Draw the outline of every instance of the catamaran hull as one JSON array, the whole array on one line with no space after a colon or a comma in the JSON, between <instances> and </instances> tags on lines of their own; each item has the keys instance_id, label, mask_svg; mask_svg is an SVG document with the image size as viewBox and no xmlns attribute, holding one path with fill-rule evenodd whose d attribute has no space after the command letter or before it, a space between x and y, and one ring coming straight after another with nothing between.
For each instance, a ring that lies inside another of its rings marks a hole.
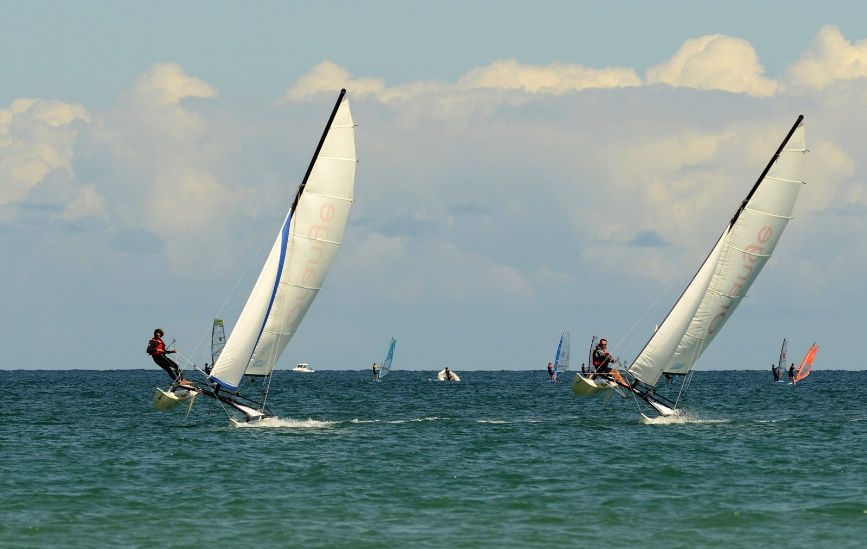
<instances>
[{"instance_id":1,"label":"catamaran hull","mask_svg":"<svg viewBox=\"0 0 867 549\"><path fill-rule=\"evenodd\" d=\"M610 380L604 379L594 380L588 377L585 377L578 373L572 381L571 388L573 393L580 396L591 396L603 391L608 391L614 388L616 384Z\"/></svg>"},{"instance_id":2,"label":"catamaran hull","mask_svg":"<svg viewBox=\"0 0 867 549\"><path fill-rule=\"evenodd\" d=\"M180 404L192 404L192 400L196 398L197 392L182 389L175 391L167 391L157 388L155 393L154 402L155 409L162 411L168 411L175 408Z\"/></svg>"}]
</instances>

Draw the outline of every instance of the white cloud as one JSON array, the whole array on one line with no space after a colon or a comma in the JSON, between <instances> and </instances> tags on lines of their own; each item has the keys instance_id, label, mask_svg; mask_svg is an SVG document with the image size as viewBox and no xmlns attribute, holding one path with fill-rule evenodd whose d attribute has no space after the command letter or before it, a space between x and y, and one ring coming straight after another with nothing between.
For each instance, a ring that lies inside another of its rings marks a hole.
<instances>
[{"instance_id":1,"label":"white cloud","mask_svg":"<svg viewBox=\"0 0 867 549\"><path fill-rule=\"evenodd\" d=\"M567 92L595 88L615 88L641 85L641 80L633 69L619 68L593 69L574 64L554 63L546 65L532 65L522 64L513 59L495 61L489 65L472 70L460 78L454 87L460 90L482 89L499 90L517 90L533 94L537 93L541 94L560 95Z\"/></svg>"},{"instance_id":2,"label":"white cloud","mask_svg":"<svg viewBox=\"0 0 867 549\"><path fill-rule=\"evenodd\" d=\"M30 99L18 99L7 108L0 108L0 201L0 205L9 204L22 200L52 171L62 169L70 173L75 141L78 132L74 125L75 121L87 121L88 115L83 106L57 101Z\"/></svg>"},{"instance_id":3,"label":"white cloud","mask_svg":"<svg viewBox=\"0 0 867 549\"><path fill-rule=\"evenodd\" d=\"M75 196L65 207L58 218L68 221L91 217L102 218L106 216L106 210L104 200L93 185L86 185L78 188Z\"/></svg>"},{"instance_id":4,"label":"white cloud","mask_svg":"<svg viewBox=\"0 0 867 549\"><path fill-rule=\"evenodd\" d=\"M788 71L787 80L791 85L796 87L801 86L820 90L838 80L849 80L867 77L867 38L853 43L846 40L839 29L834 26L825 26L819 32L808 49L794 65Z\"/></svg>"},{"instance_id":5,"label":"white cloud","mask_svg":"<svg viewBox=\"0 0 867 549\"><path fill-rule=\"evenodd\" d=\"M471 70L453 83L434 81L416 81L389 87L384 80L376 78L361 78L353 79L347 70L329 61L321 62L299 78L284 95L284 100L293 101L305 100L322 93L331 93L343 87L351 90L353 97L369 97L384 103L409 100L421 96L445 96L477 90L504 91L517 91L529 94L561 95L568 92L594 88L613 88L641 85L641 80L634 70L626 68L593 69L574 64L554 63L546 65L532 65L522 64L513 59L495 61L488 65Z\"/></svg>"},{"instance_id":6,"label":"white cloud","mask_svg":"<svg viewBox=\"0 0 867 549\"><path fill-rule=\"evenodd\" d=\"M774 95L778 83L763 76L764 70L752 45L746 40L719 34L713 34L687 40L671 59L647 70L646 80L648 84L662 83L677 87L686 87L710 90L718 90L761 97Z\"/></svg>"},{"instance_id":7,"label":"white cloud","mask_svg":"<svg viewBox=\"0 0 867 549\"><path fill-rule=\"evenodd\" d=\"M189 97L210 98L218 96L216 90L203 80L188 76L180 66L174 63L156 63L148 71L137 78L133 87L133 95L146 103L161 105L177 105L184 99Z\"/></svg>"}]
</instances>

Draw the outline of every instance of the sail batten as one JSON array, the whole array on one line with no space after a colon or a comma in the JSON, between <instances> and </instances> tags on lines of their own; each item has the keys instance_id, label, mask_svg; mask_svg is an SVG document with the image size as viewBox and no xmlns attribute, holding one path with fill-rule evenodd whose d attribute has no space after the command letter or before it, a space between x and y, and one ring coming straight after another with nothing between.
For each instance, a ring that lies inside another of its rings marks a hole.
<instances>
[{"instance_id":1,"label":"sail batten","mask_svg":"<svg viewBox=\"0 0 867 549\"><path fill-rule=\"evenodd\" d=\"M655 385L662 373L687 374L734 311L772 253L781 234L791 217L800 186L789 183L803 181L803 157L806 150L804 143L803 117L799 117L730 221L728 226L689 285L628 370L637 378L648 385Z\"/></svg>"},{"instance_id":2,"label":"sail batten","mask_svg":"<svg viewBox=\"0 0 867 549\"><path fill-rule=\"evenodd\" d=\"M356 159L355 150L354 125L344 89L335 105L309 166L264 266L233 331L210 376L213 380L230 389L236 389L244 375L262 376L270 373L318 293L340 245L353 199Z\"/></svg>"}]
</instances>

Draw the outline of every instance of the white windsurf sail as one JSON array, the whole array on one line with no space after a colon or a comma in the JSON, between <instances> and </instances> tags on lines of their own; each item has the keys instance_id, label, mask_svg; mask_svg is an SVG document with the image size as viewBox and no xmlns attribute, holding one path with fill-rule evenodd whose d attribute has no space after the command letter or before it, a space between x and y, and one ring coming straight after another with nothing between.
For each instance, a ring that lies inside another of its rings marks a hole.
<instances>
[{"instance_id":1,"label":"white windsurf sail","mask_svg":"<svg viewBox=\"0 0 867 549\"><path fill-rule=\"evenodd\" d=\"M394 337L391 340L385 357L381 364L379 371L379 379L384 378L390 371L392 364L397 341Z\"/></svg>"},{"instance_id":2,"label":"white windsurf sail","mask_svg":"<svg viewBox=\"0 0 867 549\"><path fill-rule=\"evenodd\" d=\"M778 368L781 373L785 370L785 366L788 358L787 351L787 341L784 337L782 344L778 364Z\"/></svg>"},{"instance_id":3,"label":"white windsurf sail","mask_svg":"<svg viewBox=\"0 0 867 549\"><path fill-rule=\"evenodd\" d=\"M225 345L225 336L224 323L222 319L214 319L212 329L212 346L211 344L212 365L216 363Z\"/></svg>"},{"instance_id":4,"label":"white windsurf sail","mask_svg":"<svg viewBox=\"0 0 867 549\"><path fill-rule=\"evenodd\" d=\"M230 390L237 390L243 376L266 376L271 373L277 360L296 331L322 284L341 242L353 199L356 164L354 125L344 89L340 95L332 112L315 153L263 268L232 332L210 375L212 381Z\"/></svg>"},{"instance_id":5,"label":"white windsurf sail","mask_svg":"<svg viewBox=\"0 0 867 549\"><path fill-rule=\"evenodd\" d=\"M703 264L672 309L628 370L635 378L652 387L663 373L686 374L732 314L771 255L792 214L800 188L804 184L803 163L806 152L803 119L800 115L757 181L730 221Z\"/></svg>"},{"instance_id":6,"label":"white windsurf sail","mask_svg":"<svg viewBox=\"0 0 867 549\"><path fill-rule=\"evenodd\" d=\"M555 373L561 373L567 371L570 365L570 336L569 332L563 332L560 339L555 354L554 363Z\"/></svg>"}]
</instances>

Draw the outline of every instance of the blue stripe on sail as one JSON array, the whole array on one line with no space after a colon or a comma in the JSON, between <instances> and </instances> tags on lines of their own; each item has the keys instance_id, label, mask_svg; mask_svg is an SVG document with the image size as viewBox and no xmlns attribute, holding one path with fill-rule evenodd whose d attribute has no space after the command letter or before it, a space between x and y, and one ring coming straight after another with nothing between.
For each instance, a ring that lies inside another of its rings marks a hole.
<instances>
[{"instance_id":1,"label":"blue stripe on sail","mask_svg":"<svg viewBox=\"0 0 867 549\"><path fill-rule=\"evenodd\" d=\"M558 366L560 365L561 352L563 343L563 336L562 334L559 342L555 356L555 365Z\"/></svg>"},{"instance_id":2,"label":"blue stripe on sail","mask_svg":"<svg viewBox=\"0 0 867 549\"><path fill-rule=\"evenodd\" d=\"M210 380L215 382L220 385L220 386L232 391L237 391L238 387L225 382L213 376L209 376Z\"/></svg>"},{"instance_id":3,"label":"blue stripe on sail","mask_svg":"<svg viewBox=\"0 0 867 549\"><path fill-rule=\"evenodd\" d=\"M252 359L252 354L255 350L260 340L270 314L273 304L275 300L282 274L288 243L289 229L293 212L290 212L281 230L281 246L279 263L271 296L266 313L264 316L261 328L248 361Z\"/></svg>"}]
</instances>

